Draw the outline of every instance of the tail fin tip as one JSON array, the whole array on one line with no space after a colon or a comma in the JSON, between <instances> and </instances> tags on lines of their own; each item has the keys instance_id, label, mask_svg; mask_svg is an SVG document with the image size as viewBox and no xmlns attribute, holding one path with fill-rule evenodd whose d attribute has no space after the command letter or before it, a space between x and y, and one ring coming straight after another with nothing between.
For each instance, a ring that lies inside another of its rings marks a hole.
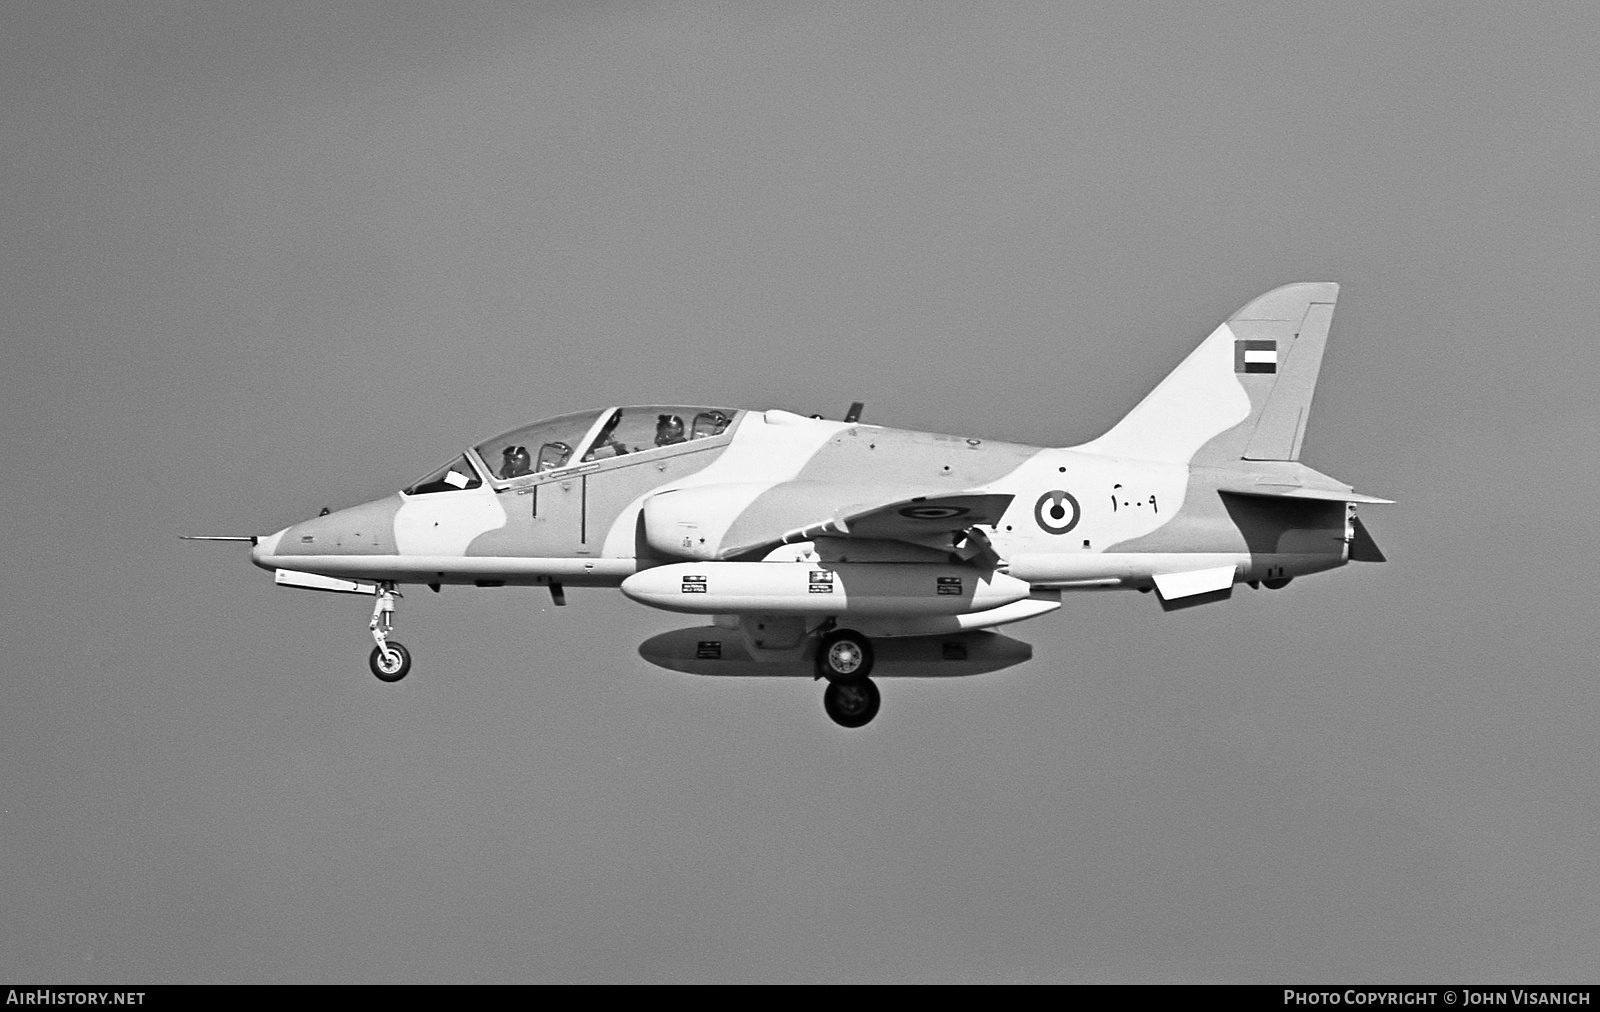
<instances>
[{"instance_id":1,"label":"tail fin tip","mask_svg":"<svg viewBox=\"0 0 1600 1012\"><path fill-rule=\"evenodd\" d=\"M1291 321L1297 324L1303 319L1310 305L1317 303L1336 303L1340 288L1337 282L1299 282L1284 285L1260 295L1233 314L1227 322L1250 321Z\"/></svg>"},{"instance_id":2,"label":"tail fin tip","mask_svg":"<svg viewBox=\"0 0 1600 1012\"><path fill-rule=\"evenodd\" d=\"M1111 430L1081 449L1109 455L1217 466L1248 460L1297 460L1340 285L1333 282L1301 282L1281 286L1256 297L1228 318Z\"/></svg>"}]
</instances>

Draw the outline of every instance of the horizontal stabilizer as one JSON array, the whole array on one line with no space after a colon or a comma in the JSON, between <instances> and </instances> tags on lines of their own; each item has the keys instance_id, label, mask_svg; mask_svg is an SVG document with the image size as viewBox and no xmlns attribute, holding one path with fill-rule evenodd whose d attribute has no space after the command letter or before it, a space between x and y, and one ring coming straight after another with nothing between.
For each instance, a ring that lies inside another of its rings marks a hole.
<instances>
[{"instance_id":1,"label":"horizontal stabilizer","mask_svg":"<svg viewBox=\"0 0 1600 1012\"><path fill-rule=\"evenodd\" d=\"M376 594L377 587L373 584L284 569L276 569L275 579L276 585L331 592L370 595Z\"/></svg>"},{"instance_id":2,"label":"horizontal stabilizer","mask_svg":"<svg viewBox=\"0 0 1600 1012\"><path fill-rule=\"evenodd\" d=\"M1219 491L1237 495L1273 498L1282 498L1337 502L1349 502L1375 504L1393 504L1394 501L1360 493L1347 489L1267 484L1240 483L1219 485Z\"/></svg>"},{"instance_id":3,"label":"horizontal stabilizer","mask_svg":"<svg viewBox=\"0 0 1600 1012\"><path fill-rule=\"evenodd\" d=\"M1290 461L1250 461L1241 465L1205 470L1203 478L1219 490L1233 495L1353 503L1392 504L1391 500L1356 492L1343 482L1298 462Z\"/></svg>"},{"instance_id":4,"label":"horizontal stabilizer","mask_svg":"<svg viewBox=\"0 0 1600 1012\"><path fill-rule=\"evenodd\" d=\"M225 542L247 542L255 546L258 540L257 536L205 536L179 535L180 539L185 540L195 540Z\"/></svg>"}]
</instances>

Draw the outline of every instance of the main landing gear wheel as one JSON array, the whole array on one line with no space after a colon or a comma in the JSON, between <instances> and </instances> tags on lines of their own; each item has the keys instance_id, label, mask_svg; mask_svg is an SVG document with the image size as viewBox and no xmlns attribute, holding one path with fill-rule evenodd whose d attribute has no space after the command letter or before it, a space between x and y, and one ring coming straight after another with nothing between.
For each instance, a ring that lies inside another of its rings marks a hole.
<instances>
[{"instance_id":1,"label":"main landing gear wheel","mask_svg":"<svg viewBox=\"0 0 1600 1012\"><path fill-rule=\"evenodd\" d=\"M881 695L875 683L865 677L855 679L830 681L824 693L824 708L830 718L845 728L859 728L872 721L880 709Z\"/></svg>"},{"instance_id":2,"label":"main landing gear wheel","mask_svg":"<svg viewBox=\"0 0 1600 1012\"><path fill-rule=\"evenodd\" d=\"M369 657L369 666L376 677L385 682L398 682L406 676L411 668L412 660L408 650L401 643L389 641L382 647L374 647Z\"/></svg>"},{"instance_id":3,"label":"main landing gear wheel","mask_svg":"<svg viewBox=\"0 0 1600 1012\"><path fill-rule=\"evenodd\" d=\"M819 677L826 677L831 681L865 679L871 672L874 660L870 640L861 634L849 629L837 629L823 636L818 646L817 659Z\"/></svg>"}]
</instances>

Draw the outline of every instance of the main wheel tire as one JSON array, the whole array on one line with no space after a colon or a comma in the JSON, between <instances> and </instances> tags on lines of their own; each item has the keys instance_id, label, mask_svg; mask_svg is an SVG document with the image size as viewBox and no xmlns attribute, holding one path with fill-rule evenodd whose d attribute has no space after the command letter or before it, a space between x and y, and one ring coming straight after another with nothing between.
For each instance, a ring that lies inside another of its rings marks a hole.
<instances>
[{"instance_id":1,"label":"main wheel tire","mask_svg":"<svg viewBox=\"0 0 1600 1012\"><path fill-rule=\"evenodd\" d=\"M866 636L849 629L837 629L825 635L818 645L817 662L820 675L831 681L865 679L870 675L874 662L873 650L870 641Z\"/></svg>"},{"instance_id":2,"label":"main wheel tire","mask_svg":"<svg viewBox=\"0 0 1600 1012\"><path fill-rule=\"evenodd\" d=\"M875 683L864 678L829 682L824 694L824 708L830 718L845 728L859 728L873 720L881 707L881 695Z\"/></svg>"},{"instance_id":3,"label":"main wheel tire","mask_svg":"<svg viewBox=\"0 0 1600 1012\"><path fill-rule=\"evenodd\" d=\"M379 680L390 683L397 682L406 677L412 665L412 660L408 650L398 642L388 641L388 653L375 646L369 656L369 666L372 672Z\"/></svg>"}]
</instances>

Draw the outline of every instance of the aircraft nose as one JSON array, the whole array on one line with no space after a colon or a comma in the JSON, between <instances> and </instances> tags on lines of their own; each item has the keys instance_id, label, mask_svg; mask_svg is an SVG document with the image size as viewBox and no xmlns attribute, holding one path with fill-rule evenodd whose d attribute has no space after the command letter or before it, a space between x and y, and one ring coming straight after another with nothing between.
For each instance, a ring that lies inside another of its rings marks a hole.
<instances>
[{"instance_id":1,"label":"aircraft nose","mask_svg":"<svg viewBox=\"0 0 1600 1012\"><path fill-rule=\"evenodd\" d=\"M288 529L288 527L273 534L258 538L251 550L251 561L260 568L274 570L278 568L275 562L268 560L277 554L278 543Z\"/></svg>"},{"instance_id":2,"label":"aircraft nose","mask_svg":"<svg viewBox=\"0 0 1600 1012\"><path fill-rule=\"evenodd\" d=\"M275 559L275 568L296 569L295 560L305 556L394 555L394 520L402 501L396 495L305 520L273 535L271 551L259 553L262 560Z\"/></svg>"}]
</instances>

